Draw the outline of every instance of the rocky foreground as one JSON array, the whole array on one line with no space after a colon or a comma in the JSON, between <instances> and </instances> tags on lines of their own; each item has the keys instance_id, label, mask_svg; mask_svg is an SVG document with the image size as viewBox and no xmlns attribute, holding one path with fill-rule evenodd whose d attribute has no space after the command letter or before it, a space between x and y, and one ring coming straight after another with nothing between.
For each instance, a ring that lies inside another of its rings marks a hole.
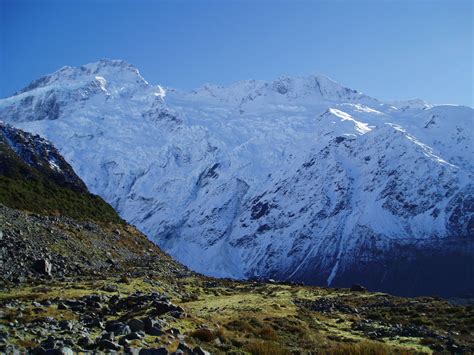
<instances>
[{"instance_id":1,"label":"rocky foreground","mask_svg":"<svg viewBox=\"0 0 474 355\"><path fill-rule=\"evenodd\" d=\"M399 298L384 294L367 292L359 289L332 289L283 284L221 280L163 270L157 262L137 266L127 271L110 270L97 275L60 277L50 276L28 280L20 284L3 283L0 298L2 316L0 332L0 351L10 354L18 350L41 354L69 354L73 352L110 352L150 354L205 354L209 353L254 354L324 353L329 354L357 354L426 353L437 352L468 353L474 351L474 306L455 306L442 299L430 298Z\"/></svg>"},{"instance_id":2,"label":"rocky foreground","mask_svg":"<svg viewBox=\"0 0 474 355\"><path fill-rule=\"evenodd\" d=\"M122 223L79 221L63 216L48 216L15 210L0 204L0 313L0 352L12 354L18 351L41 354L69 354L75 352L109 352L150 354L205 354L209 353L252 354L288 354L292 353L357 354L424 353L438 352L469 353L474 351L474 305L454 305L440 298L401 298L379 293L370 293L360 286L347 289L308 287L302 285L277 283L271 280L242 282L204 277L191 271L165 254L132 226Z\"/></svg>"},{"instance_id":3,"label":"rocky foreground","mask_svg":"<svg viewBox=\"0 0 474 355\"><path fill-rule=\"evenodd\" d=\"M361 286L345 289L309 287L293 284L257 281L240 282L224 279L215 279L196 274L164 253L133 226L125 223L105 201L91 194L67 163L47 141L0 124L0 353L69 354L74 352L107 353L112 352L150 354L300 354L313 353L336 354L374 354L443 352L464 353L474 352L474 307L470 305L454 305L437 298L400 298L380 293L369 293Z\"/></svg>"}]
</instances>

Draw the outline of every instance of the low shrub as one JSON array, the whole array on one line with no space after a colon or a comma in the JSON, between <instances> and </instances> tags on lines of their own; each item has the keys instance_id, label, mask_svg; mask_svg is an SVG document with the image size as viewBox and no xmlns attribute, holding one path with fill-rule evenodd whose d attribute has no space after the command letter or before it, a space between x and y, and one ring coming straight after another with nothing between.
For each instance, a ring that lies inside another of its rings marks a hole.
<instances>
[{"instance_id":1,"label":"low shrub","mask_svg":"<svg viewBox=\"0 0 474 355\"><path fill-rule=\"evenodd\" d=\"M217 338L217 334L213 331L211 329L205 328L201 328L196 330L190 334L191 336L204 342L209 342L214 340Z\"/></svg>"},{"instance_id":2,"label":"low shrub","mask_svg":"<svg viewBox=\"0 0 474 355\"><path fill-rule=\"evenodd\" d=\"M251 343L246 346L245 350L253 355L280 355L289 354L289 351L281 345L273 342L265 341L255 342Z\"/></svg>"}]
</instances>

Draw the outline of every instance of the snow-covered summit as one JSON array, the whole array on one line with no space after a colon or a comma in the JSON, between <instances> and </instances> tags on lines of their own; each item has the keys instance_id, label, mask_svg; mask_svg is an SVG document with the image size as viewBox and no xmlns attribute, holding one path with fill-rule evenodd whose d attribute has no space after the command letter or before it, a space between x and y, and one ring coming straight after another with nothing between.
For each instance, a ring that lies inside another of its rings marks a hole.
<instances>
[{"instance_id":1,"label":"snow-covered summit","mask_svg":"<svg viewBox=\"0 0 474 355\"><path fill-rule=\"evenodd\" d=\"M387 103L394 106L397 109L404 111L411 110L411 109L416 110L420 110L432 108L434 105L430 104L424 100L419 98L414 99L404 100L388 101Z\"/></svg>"},{"instance_id":2,"label":"snow-covered summit","mask_svg":"<svg viewBox=\"0 0 474 355\"><path fill-rule=\"evenodd\" d=\"M302 102L310 100L318 102L325 101L331 101L335 102L346 101L362 101L375 103L378 101L360 92L343 86L323 75L309 75L296 77L284 76L272 81L254 80L246 80L237 82L227 86L207 84L191 92L189 96L189 100L199 100L214 101L234 105L241 105L255 101L258 103L279 102Z\"/></svg>"},{"instance_id":3,"label":"snow-covered summit","mask_svg":"<svg viewBox=\"0 0 474 355\"><path fill-rule=\"evenodd\" d=\"M442 294L461 292L462 285L474 284L473 277L460 267L460 259L465 263L474 261L473 134L473 108L458 106L433 106L420 101L384 102L338 84L324 76L284 77L271 81L247 80L227 86L207 85L192 91L182 91L148 84L134 67L122 61L101 61L76 68L65 68L39 80L12 97L0 100L0 119L25 130L40 134L53 142L90 188L114 206L126 220L134 224L180 261L200 272L218 276L243 277L274 277L343 286L357 281L379 290L415 294L436 292ZM446 279L438 284L413 278L432 273Z\"/></svg>"},{"instance_id":4,"label":"snow-covered summit","mask_svg":"<svg viewBox=\"0 0 474 355\"><path fill-rule=\"evenodd\" d=\"M66 66L49 75L46 75L32 82L27 86L14 94L17 95L47 87L55 87L60 85L77 87L79 85L84 83L97 81L105 87L109 81L115 84L133 83L143 87L149 85L140 74L137 68L127 62L120 60L116 60L102 59L102 60L79 67L74 67ZM105 79L107 76L109 79Z\"/></svg>"}]
</instances>

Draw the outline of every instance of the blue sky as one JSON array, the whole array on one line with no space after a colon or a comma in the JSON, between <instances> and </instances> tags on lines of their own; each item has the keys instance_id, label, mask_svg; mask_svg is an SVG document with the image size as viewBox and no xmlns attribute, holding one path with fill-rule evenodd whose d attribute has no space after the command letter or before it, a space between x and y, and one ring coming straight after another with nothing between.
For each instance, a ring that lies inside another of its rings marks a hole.
<instances>
[{"instance_id":1,"label":"blue sky","mask_svg":"<svg viewBox=\"0 0 474 355\"><path fill-rule=\"evenodd\" d=\"M77 66L104 58L123 59L137 66L148 82L185 89L197 87L204 83L226 84L243 79L273 79L283 75L324 74L345 85L381 99L403 99L421 97L432 103L448 103L473 105L473 4L468 0L426 1L407 0L391 1L252 1L248 0L232 1L177 0L173 1L107 0L0 0L0 97L6 97L40 76L54 71L65 65Z\"/></svg>"}]
</instances>

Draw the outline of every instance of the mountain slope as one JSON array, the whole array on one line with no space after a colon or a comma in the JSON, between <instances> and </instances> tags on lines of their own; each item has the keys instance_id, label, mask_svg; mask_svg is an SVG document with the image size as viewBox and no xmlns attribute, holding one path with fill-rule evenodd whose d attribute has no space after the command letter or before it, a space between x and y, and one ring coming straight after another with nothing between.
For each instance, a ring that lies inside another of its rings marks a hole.
<instances>
[{"instance_id":1,"label":"mountain slope","mask_svg":"<svg viewBox=\"0 0 474 355\"><path fill-rule=\"evenodd\" d=\"M366 281L374 288L403 294L436 293L450 295L469 291L474 274L460 263L446 267L450 274L458 274L456 289L444 281L435 286L424 277L415 282L407 276L413 274L410 266L429 270L432 262L416 256L421 249L441 260L472 260L474 212L472 186L473 108L458 106L432 106L418 100L393 102L383 102L342 86L321 75L296 78L284 77L271 82L250 80L223 87L210 85L188 92L151 85L142 78L136 68L122 61L104 60L77 68L66 68L36 81L12 97L0 100L0 118L18 127L44 136L53 141L92 191L111 203L124 219L134 224L178 260L198 271L211 275L244 278L253 276L296 279L311 283L347 285L368 275L354 266L366 258L366 271L375 263L386 273ZM392 266L400 249L411 250L406 257L415 262L402 269ZM453 258L462 246L463 257Z\"/></svg>"},{"instance_id":2,"label":"mountain slope","mask_svg":"<svg viewBox=\"0 0 474 355\"><path fill-rule=\"evenodd\" d=\"M473 241L474 227L470 218L473 188L468 177L459 169L447 163L439 164L438 158L413 141L396 127L386 126L373 129L370 133L355 139L338 137L312 156L290 177L269 183L258 197L246 204L235 226L231 245L238 249L245 261L250 260L258 266L252 276L272 275L277 278L340 286L353 282L359 282L378 290L408 294L444 293L447 288L454 294L470 292L468 280L472 280L472 271L468 266L474 263ZM257 248L263 244L266 248Z\"/></svg>"},{"instance_id":3,"label":"mountain slope","mask_svg":"<svg viewBox=\"0 0 474 355\"><path fill-rule=\"evenodd\" d=\"M97 196L90 194L82 180L76 175L68 163L64 160L55 147L43 139L0 123L0 203L15 209L22 209L34 212L52 214L56 213L74 218L85 219L92 219L97 221L120 222L120 218L110 205Z\"/></svg>"},{"instance_id":4,"label":"mountain slope","mask_svg":"<svg viewBox=\"0 0 474 355\"><path fill-rule=\"evenodd\" d=\"M99 197L90 193L84 183L52 144L39 136L35 136L7 125L0 124L0 231L1 281L12 281L19 282L42 276L58 277L89 274L100 271L119 270L152 262L166 268L169 273L177 272L183 274L187 272L186 268L173 261L135 228L126 224L111 207Z\"/></svg>"}]
</instances>

